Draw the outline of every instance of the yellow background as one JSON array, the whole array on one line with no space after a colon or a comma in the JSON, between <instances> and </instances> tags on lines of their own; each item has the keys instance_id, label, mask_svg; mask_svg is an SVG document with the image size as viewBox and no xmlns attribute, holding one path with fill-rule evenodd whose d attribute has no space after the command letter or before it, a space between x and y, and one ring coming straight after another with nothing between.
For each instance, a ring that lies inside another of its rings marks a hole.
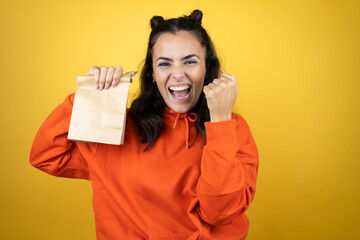
<instances>
[{"instance_id":1,"label":"yellow background","mask_svg":"<svg viewBox=\"0 0 360 240\"><path fill-rule=\"evenodd\" d=\"M240 92L234 110L242 115L248 122L258 145L260 156L259 175L255 199L247 213L250 219L249 239L360 239L359 225L360 181L359 167L360 160L360 1L311 0L301 1L260 0L250 1L229 0L215 1L202 0L164 1L75 1L15 0L2 2L0 10L1 88L0 239L95 239L95 228L91 203L92 193L90 183L86 181L53 177L34 168L28 162L29 151L37 130L50 111L75 89L76 75L84 75L92 65L122 65L126 71L140 69L145 55L148 36L150 31L149 20L154 15L161 15L167 18L188 14L196 7L204 12L203 24L210 34L215 44L225 71L237 76ZM133 96L137 88L138 77L130 88Z\"/></svg>"}]
</instances>

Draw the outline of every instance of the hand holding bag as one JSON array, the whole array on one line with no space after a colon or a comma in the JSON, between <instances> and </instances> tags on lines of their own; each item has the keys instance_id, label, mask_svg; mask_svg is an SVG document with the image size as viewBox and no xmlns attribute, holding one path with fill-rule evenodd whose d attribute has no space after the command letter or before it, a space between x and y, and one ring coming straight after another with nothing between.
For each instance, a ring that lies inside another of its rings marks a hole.
<instances>
[{"instance_id":1,"label":"hand holding bag","mask_svg":"<svg viewBox=\"0 0 360 240\"><path fill-rule=\"evenodd\" d=\"M94 78L92 75L86 76L78 76L77 81L76 90L68 135L68 139L78 141L95 142L109 144L119 145L124 143L127 101L129 88L131 79L131 73L128 73L121 76L119 83L114 87L101 91L96 89L94 83Z\"/></svg>"}]
</instances>

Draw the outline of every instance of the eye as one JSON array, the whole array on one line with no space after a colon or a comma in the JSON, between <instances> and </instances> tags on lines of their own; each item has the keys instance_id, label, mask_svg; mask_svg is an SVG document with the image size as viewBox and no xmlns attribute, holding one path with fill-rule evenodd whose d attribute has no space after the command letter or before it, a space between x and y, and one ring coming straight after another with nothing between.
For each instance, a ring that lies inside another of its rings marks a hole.
<instances>
[{"instance_id":1,"label":"eye","mask_svg":"<svg viewBox=\"0 0 360 240\"><path fill-rule=\"evenodd\" d=\"M193 64L198 63L194 60L189 60L184 63L186 64Z\"/></svg>"},{"instance_id":2,"label":"eye","mask_svg":"<svg viewBox=\"0 0 360 240\"><path fill-rule=\"evenodd\" d=\"M163 66L161 67L170 66L170 63L166 62L162 62L157 65L159 66Z\"/></svg>"}]
</instances>

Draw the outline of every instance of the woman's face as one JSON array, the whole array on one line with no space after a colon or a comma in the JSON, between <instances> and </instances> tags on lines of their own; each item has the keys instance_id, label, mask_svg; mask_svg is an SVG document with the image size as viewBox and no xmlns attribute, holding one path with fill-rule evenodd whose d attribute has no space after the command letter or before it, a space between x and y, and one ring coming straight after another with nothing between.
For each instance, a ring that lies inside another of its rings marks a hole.
<instances>
[{"instance_id":1,"label":"woman's face","mask_svg":"<svg viewBox=\"0 0 360 240\"><path fill-rule=\"evenodd\" d=\"M203 89L204 80L206 71L205 59L206 51L201 45L194 35L186 31L180 31L176 34L168 33L161 34L158 38L153 48L153 67L154 79L161 94L165 102L169 108L178 113L184 113L189 111L194 107L198 100Z\"/></svg>"}]
</instances>

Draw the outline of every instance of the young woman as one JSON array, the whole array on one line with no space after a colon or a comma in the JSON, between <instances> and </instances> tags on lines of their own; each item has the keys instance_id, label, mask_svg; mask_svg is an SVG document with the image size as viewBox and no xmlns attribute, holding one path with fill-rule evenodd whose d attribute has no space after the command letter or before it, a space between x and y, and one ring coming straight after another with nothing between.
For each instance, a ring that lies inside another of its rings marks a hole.
<instances>
[{"instance_id":1,"label":"young woman","mask_svg":"<svg viewBox=\"0 0 360 240\"><path fill-rule=\"evenodd\" d=\"M254 198L258 166L258 151L250 130L246 122L241 116L232 113L238 90L235 76L220 72L220 65L209 36L201 25L202 11L196 10L189 16L165 20L157 15L151 19L151 31L145 63L141 75L141 89L139 97L132 103L126 123L125 140L124 144L119 146L95 143L74 142L67 139L74 94L69 95L47 118L36 135L30 156L30 161L33 166L55 176L87 179L91 181L93 189L93 202L97 239L168 239L222 239L245 239L249 224L245 212ZM122 67L98 67L94 66L87 72L95 77L95 87L102 91L116 85L122 73Z\"/></svg>"}]
</instances>

